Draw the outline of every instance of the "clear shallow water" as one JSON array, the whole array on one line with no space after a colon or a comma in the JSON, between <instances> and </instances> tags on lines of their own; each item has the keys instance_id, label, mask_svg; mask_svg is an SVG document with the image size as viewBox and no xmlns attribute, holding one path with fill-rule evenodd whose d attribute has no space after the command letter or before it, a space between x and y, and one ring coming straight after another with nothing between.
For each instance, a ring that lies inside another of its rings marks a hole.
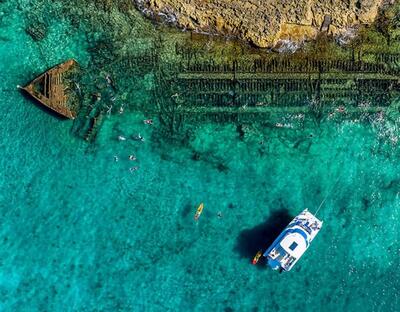
<instances>
[{"instance_id":1,"label":"clear shallow water","mask_svg":"<svg viewBox=\"0 0 400 312\"><path fill-rule=\"evenodd\" d=\"M0 47L3 60L0 64L2 118L0 122L0 206L1 216L0 239L0 308L5 311L207 311L213 309L219 311L344 310L397 311L399 286L399 193L400 183L398 171L399 147L393 140L398 130L385 121L375 117L374 122L335 121L326 119L318 126L310 124L298 129L286 129L256 125L247 127L241 137L235 125L207 123L195 124L192 136L183 144L169 143L159 138L157 119L154 126L145 126L141 120L150 116L132 112L107 117L95 142L89 144L71 134L72 122L60 120L44 112L13 88L49 66L72 56L84 64L90 62L82 34L72 32L67 24L57 24L39 48L24 32L23 13L12 9L1 22L6 39ZM285 275L250 265L251 258L263 240L269 240L277 227L306 207L314 211L328 193L328 199L318 215L325 221L323 230L293 271ZM141 132L146 142L117 141L118 134L127 136ZM205 203L204 213L197 224L192 219L199 202ZM127 160L133 152L138 158L137 163ZM139 170L130 173L131 166L139 166Z\"/></svg>"}]
</instances>

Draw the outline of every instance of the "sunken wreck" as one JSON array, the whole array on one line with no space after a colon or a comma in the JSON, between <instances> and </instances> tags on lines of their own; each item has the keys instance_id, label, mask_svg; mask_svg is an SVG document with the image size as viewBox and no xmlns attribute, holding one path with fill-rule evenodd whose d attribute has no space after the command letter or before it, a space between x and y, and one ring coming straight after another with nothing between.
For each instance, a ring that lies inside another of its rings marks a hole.
<instances>
[{"instance_id":1,"label":"sunken wreck","mask_svg":"<svg viewBox=\"0 0 400 312\"><path fill-rule=\"evenodd\" d=\"M24 87L21 88L25 91L38 102L54 112L64 117L71 119L75 119L79 108L79 101L74 90L72 77L77 71L79 67L78 63L73 58L51 68L37 77Z\"/></svg>"}]
</instances>

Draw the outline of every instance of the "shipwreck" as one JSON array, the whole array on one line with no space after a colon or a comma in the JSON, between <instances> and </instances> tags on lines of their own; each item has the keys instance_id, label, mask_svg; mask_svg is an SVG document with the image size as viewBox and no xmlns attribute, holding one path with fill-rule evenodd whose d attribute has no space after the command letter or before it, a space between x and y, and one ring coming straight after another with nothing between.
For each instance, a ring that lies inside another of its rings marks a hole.
<instances>
[{"instance_id":1,"label":"shipwreck","mask_svg":"<svg viewBox=\"0 0 400 312\"><path fill-rule=\"evenodd\" d=\"M57 65L51 68L37 77L24 87L20 88L25 91L32 97L44 106L60 115L73 120L77 115L79 107L79 101L76 90L77 88L73 78L77 72L79 67L78 63L73 58L63 63Z\"/></svg>"}]
</instances>

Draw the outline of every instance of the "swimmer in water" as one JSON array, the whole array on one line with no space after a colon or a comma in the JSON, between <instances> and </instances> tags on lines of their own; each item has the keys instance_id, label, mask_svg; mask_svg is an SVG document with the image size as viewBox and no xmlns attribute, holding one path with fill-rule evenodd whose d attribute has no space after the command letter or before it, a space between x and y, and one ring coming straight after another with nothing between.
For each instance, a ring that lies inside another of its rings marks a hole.
<instances>
[{"instance_id":1,"label":"swimmer in water","mask_svg":"<svg viewBox=\"0 0 400 312\"><path fill-rule=\"evenodd\" d=\"M152 125L153 124L153 120L152 119L148 119L143 121L145 123L143 124Z\"/></svg>"},{"instance_id":2,"label":"swimmer in water","mask_svg":"<svg viewBox=\"0 0 400 312\"><path fill-rule=\"evenodd\" d=\"M338 112L343 113L345 112L345 107L343 106L339 106L337 109Z\"/></svg>"},{"instance_id":3,"label":"swimmer in water","mask_svg":"<svg viewBox=\"0 0 400 312\"><path fill-rule=\"evenodd\" d=\"M127 139L123 136L119 135L118 138L119 141L124 141Z\"/></svg>"},{"instance_id":4,"label":"swimmer in water","mask_svg":"<svg viewBox=\"0 0 400 312\"><path fill-rule=\"evenodd\" d=\"M128 159L133 161L137 159L135 155L131 155L128 157L130 158Z\"/></svg>"},{"instance_id":5,"label":"swimmer in water","mask_svg":"<svg viewBox=\"0 0 400 312\"><path fill-rule=\"evenodd\" d=\"M118 162L119 159L117 155L114 155L114 161L117 162Z\"/></svg>"},{"instance_id":6,"label":"swimmer in water","mask_svg":"<svg viewBox=\"0 0 400 312\"><path fill-rule=\"evenodd\" d=\"M113 85L113 82L110 75L108 73L105 77L106 80L109 85Z\"/></svg>"},{"instance_id":7,"label":"swimmer in water","mask_svg":"<svg viewBox=\"0 0 400 312\"><path fill-rule=\"evenodd\" d=\"M133 137L133 139L137 141L141 141L144 142L145 141L144 137L142 137L140 133L138 135Z\"/></svg>"},{"instance_id":8,"label":"swimmer in water","mask_svg":"<svg viewBox=\"0 0 400 312\"><path fill-rule=\"evenodd\" d=\"M131 173L139 169L139 168L140 167L137 166L133 167L129 168L129 169Z\"/></svg>"}]
</instances>

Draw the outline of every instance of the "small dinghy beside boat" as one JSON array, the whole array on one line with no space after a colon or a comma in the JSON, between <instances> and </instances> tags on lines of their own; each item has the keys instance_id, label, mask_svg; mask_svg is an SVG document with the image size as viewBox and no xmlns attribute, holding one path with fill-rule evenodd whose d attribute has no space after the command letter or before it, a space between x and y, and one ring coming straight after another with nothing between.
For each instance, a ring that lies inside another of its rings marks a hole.
<instances>
[{"instance_id":1,"label":"small dinghy beside boat","mask_svg":"<svg viewBox=\"0 0 400 312\"><path fill-rule=\"evenodd\" d=\"M306 209L305 209L289 223L289 224L275 240L269 248L265 251L264 256L267 260L267 264L274 270L286 271L290 271L307 249L312 241L321 229L323 222L316 217Z\"/></svg>"}]
</instances>

